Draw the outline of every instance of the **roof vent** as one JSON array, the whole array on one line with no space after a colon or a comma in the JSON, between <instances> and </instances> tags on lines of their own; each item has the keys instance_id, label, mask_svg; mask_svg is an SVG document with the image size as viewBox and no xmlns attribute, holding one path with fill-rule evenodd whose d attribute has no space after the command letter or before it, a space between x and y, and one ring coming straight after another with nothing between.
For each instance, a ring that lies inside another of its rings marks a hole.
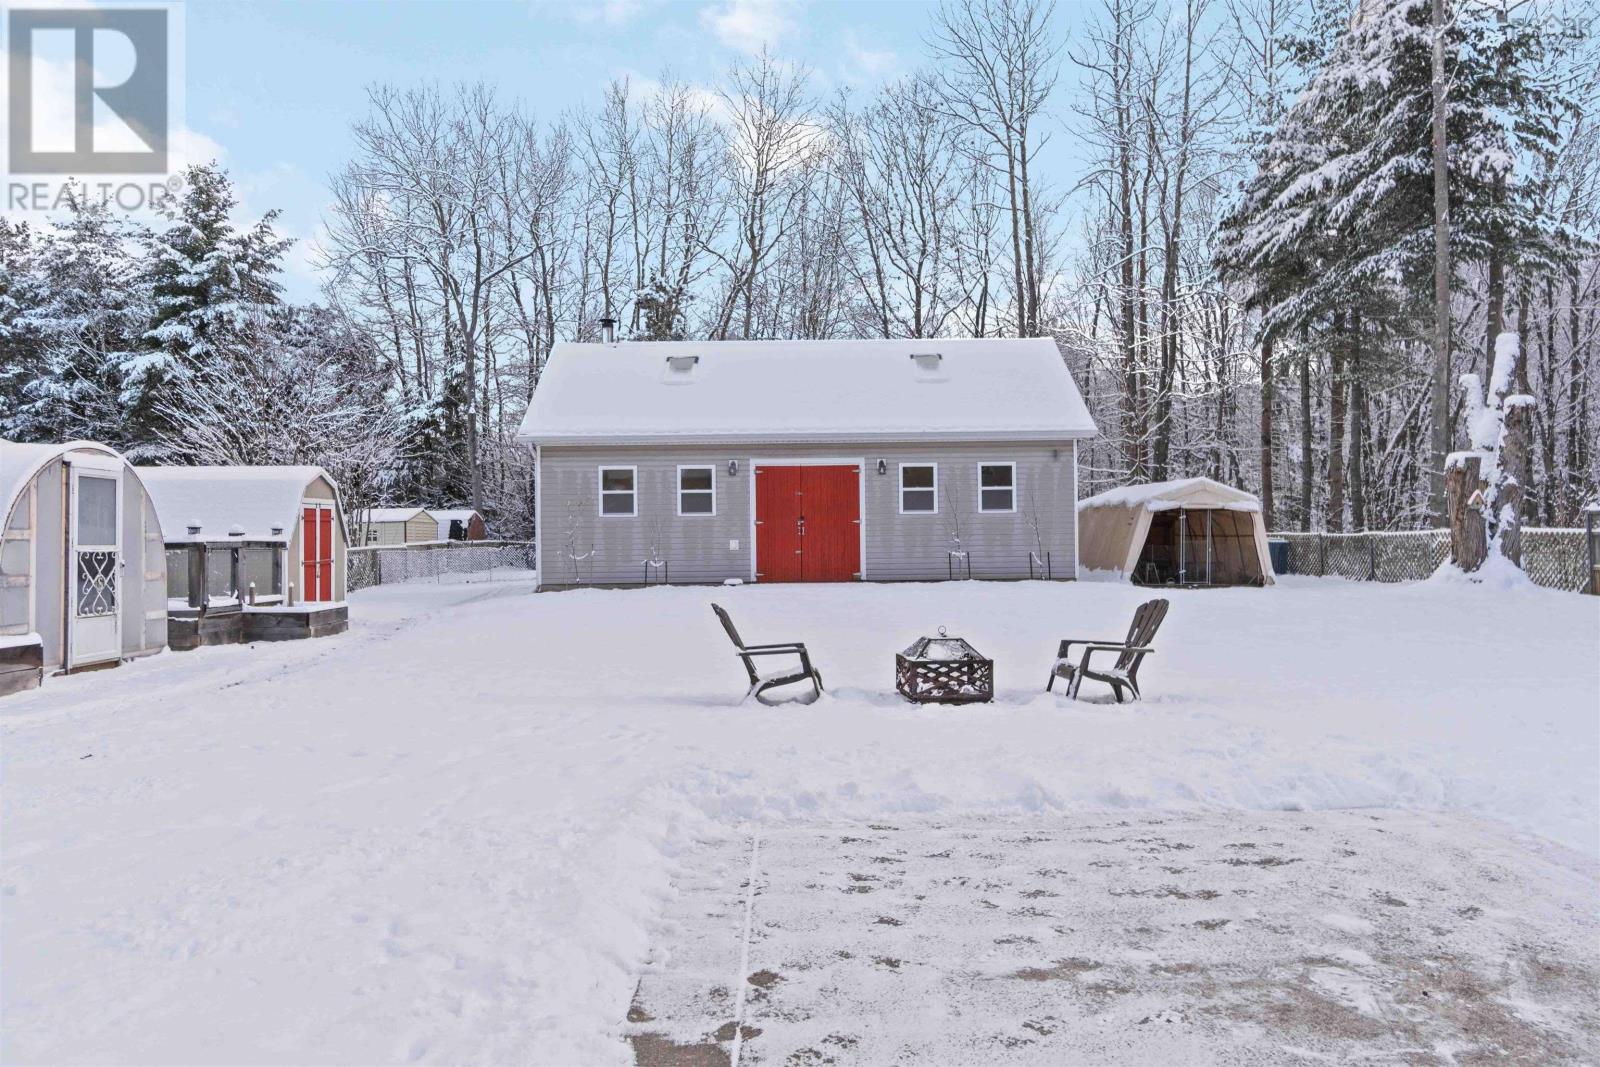
<instances>
[{"instance_id":1,"label":"roof vent","mask_svg":"<svg viewBox=\"0 0 1600 1067\"><path fill-rule=\"evenodd\" d=\"M910 357L916 366L916 376L918 381L937 382L948 380L948 374L943 365L943 358L942 353L933 352L929 353L912 353Z\"/></svg>"},{"instance_id":2,"label":"roof vent","mask_svg":"<svg viewBox=\"0 0 1600 1067\"><path fill-rule=\"evenodd\" d=\"M667 384L688 384L695 380L694 370L700 360L700 355L670 355L666 357L662 380Z\"/></svg>"},{"instance_id":3,"label":"roof vent","mask_svg":"<svg viewBox=\"0 0 1600 1067\"><path fill-rule=\"evenodd\" d=\"M283 535L285 527L280 523L274 523L271 527L271 533L275 535Z\"/></svg>"},{"instance_id":4,"label":"roof vent","mask_svg":"<svg viewBox=\"0 0 1600 1067\"><path fill-rule=\"evenodd\" d=\"M195 522L191 522L186 525L187 534L190 536L197 536L201 532L202 526L200 523Z\"/></svg>"},{"instance_id":5,"label":"roof vent","mask_svg":"<svg viewBox=\"0 0 1600 1067\"><path fill-rule=\"evenodd\" d=\"M242 524L234 524L229 527L228 534L231 537L245 537L246 531Z\"/></svg>"}]
</instances>

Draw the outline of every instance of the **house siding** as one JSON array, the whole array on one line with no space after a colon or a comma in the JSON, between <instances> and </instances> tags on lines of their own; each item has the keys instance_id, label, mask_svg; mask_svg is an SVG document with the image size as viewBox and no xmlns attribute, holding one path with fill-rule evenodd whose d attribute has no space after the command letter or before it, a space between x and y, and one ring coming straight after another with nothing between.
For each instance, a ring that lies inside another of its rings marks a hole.
<instances>
[{"instance_id":1,"label":"house siding","mask_svg":"<svg viewBox=\"0 0 1600 1067\"><path fill-rule=\"evenodd\" d=\"M666 562L672 583L703 583L754 578L753 464L843 460L862 463L863 511L863 578L874 581L941 580L951 575L950 553L957 528L974 578L1013 579L1030 576L1030 552L1047 555L1055 579L1075 578L1076 480L1073 441L1051 444L970 443L728 446L715 447L542 447L540 453L541 585L642 584L652 548ZM938 513L899 514L899 463L935 463L938 468ZM716 513L711 516L678 516L676 494L678 466L707 464L715 471ZM598 470L602 465L637 468L636 516L598 516ZM1016 511L982 514L978 509L978 465L987 462L1016 463ZM738 473L728 474L729 460L738 460ZM879 459L886 463L886 474L876 474Z\"/></svg>"}]
</instances>

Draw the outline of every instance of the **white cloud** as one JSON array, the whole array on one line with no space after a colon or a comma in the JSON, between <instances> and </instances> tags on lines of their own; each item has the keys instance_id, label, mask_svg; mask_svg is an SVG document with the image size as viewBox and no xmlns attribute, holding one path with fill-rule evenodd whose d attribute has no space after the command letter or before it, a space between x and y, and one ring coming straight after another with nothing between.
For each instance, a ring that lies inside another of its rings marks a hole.
<instances>
[{"instance_id":1,"label":"white cloud","mask_svg":"<svg viewBox=\"0 0 1600 1067\"><path fill-rule=\"evenodd\" d=\"M844 58L841 65L843 80L875 82L891 76L900 67L900 59L897 53L890 49L873 49L862 45L854 30L846 30L842 36Z\"/></svg>"},{"instance_id":2,"label":"white cloud","mask_svg":"<svg viewBox=\"0 0 1600 1067\"><path fill-rule=\"evenodd\" d=\"M228 154L224 146L210 137L185 125L174 131L169 138L169 169L175 173L190 165L201 165L214 161L223 162Z\"/></svg>"},{"instance_id":3,"label":"white cloud","mask_svg":"<svg viewBox=\"0 0 1600 1067\"><path fill-rule=\"evenodd\" d=\"M534 8L537 12L549 11L553 6L579 25L602 25L609 28L617 28L625 26L634 20L646 6L645 0L574 0L574 2L552 5L545 3L535 3Z\"/></svg>"},{"instance_id":4,"label":"white cloud","mask_svg":"<svg viewBox=\"0 0 1600 1067\"><path fill-rule=\"evenodd\" d=\"M713 34L720 43L729 48L753 54L764 48L776 49L784 36L797 28L791 13L794 5L787 0L720 0L702 8L699 13L700 25Z\"/></svg>"}]
</instances>

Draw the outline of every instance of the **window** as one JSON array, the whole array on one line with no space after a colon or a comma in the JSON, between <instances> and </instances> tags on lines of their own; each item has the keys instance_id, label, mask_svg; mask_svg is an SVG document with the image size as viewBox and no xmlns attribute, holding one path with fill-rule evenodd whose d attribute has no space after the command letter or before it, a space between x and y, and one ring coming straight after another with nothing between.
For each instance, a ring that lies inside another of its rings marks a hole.
<instances>
[{"instance_id":1,"label":"window","mask_svg":"<svg viewBox=\"0 0 1600 1067\"><path fill-rule=\"evenodd\" d=\"M679 466L678 471L678 516L715 515L715 503L714 468L710 466Z\"/></svg>"},{"instance_id":2,"label":"window","mask_svg":"<svg viewBox=\"0 0 1600 1067\"><path fill-rule=\"evenodd\" d=\"M901 464L899 468L900 486L900 514L932 514L937 512L937 467L932 464Z\"/></svg>"},{"instance_id":3,"label":"window","mask_svg":"<svg viewBox=\"0 0 1600 1067\"><path fill-rule=\"evenodd\" d=\"M979 465L979 512L1015 512L1015 486L1016 475L1014 463L996 463Z\"/></svg>"},{"instance_id":4,"label":"window","mask_svg":"<svg viewBox=\"0 0 1600 1067\"><path fill-rule=\"evenodd\" d=\"M78 544L88 546L117 546L117 483L115 478L82 476L78 479L77 521Z\"/></svg>"},{"instance_id":5,"label":"window","mask_svg":"<svg viewBox=\"0 0 1600 1067\"><path fill-rule=\"evenodd\" d=\"M600 467L599 472L600 502L600 515L614 517L630 517L637 515L636 496L636 467Z\"/></svg>"},{"instance_id":6,"label":"window","mask_svg":"<svg viewBox=\"0 0 1600 1067\"><path fill-rule=\"evenodd\" d=\"M275 597L282 589L282 554L276 546L253 545L242 549L245 587L240 593L247 594L249 584L254 583L257 598Z\"/></svg>"},{"instance_id":7,"label":"window","mask_svg":"<svg viewBox=\"0 0 1600 1067\"><path fill-rule=\"evenodd\" d=\"M176 548L167 548L165 552L167 568L168 600L187 601L189 596L189 571L191 554L200 551L199 546L187 546Z\"/></svg>"}]
</instances>

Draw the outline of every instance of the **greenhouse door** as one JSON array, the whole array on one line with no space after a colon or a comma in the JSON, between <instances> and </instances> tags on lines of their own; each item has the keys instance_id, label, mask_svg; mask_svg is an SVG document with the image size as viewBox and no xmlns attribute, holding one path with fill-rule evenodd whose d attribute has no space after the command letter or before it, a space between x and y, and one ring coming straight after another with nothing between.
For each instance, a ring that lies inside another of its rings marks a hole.
<instances>
[{"instance_id":1,"label":"greenhouse door","mask_svg":"<svg viewBox=\"0 0 1600 1067\"><path fill-rule=\"evenodd\" d=\"M122 501L121 461L77 458L70 462L68 624L66 669L120 660L121 647L120 622L120 536Z\"/></svg>"}]
</instances>

